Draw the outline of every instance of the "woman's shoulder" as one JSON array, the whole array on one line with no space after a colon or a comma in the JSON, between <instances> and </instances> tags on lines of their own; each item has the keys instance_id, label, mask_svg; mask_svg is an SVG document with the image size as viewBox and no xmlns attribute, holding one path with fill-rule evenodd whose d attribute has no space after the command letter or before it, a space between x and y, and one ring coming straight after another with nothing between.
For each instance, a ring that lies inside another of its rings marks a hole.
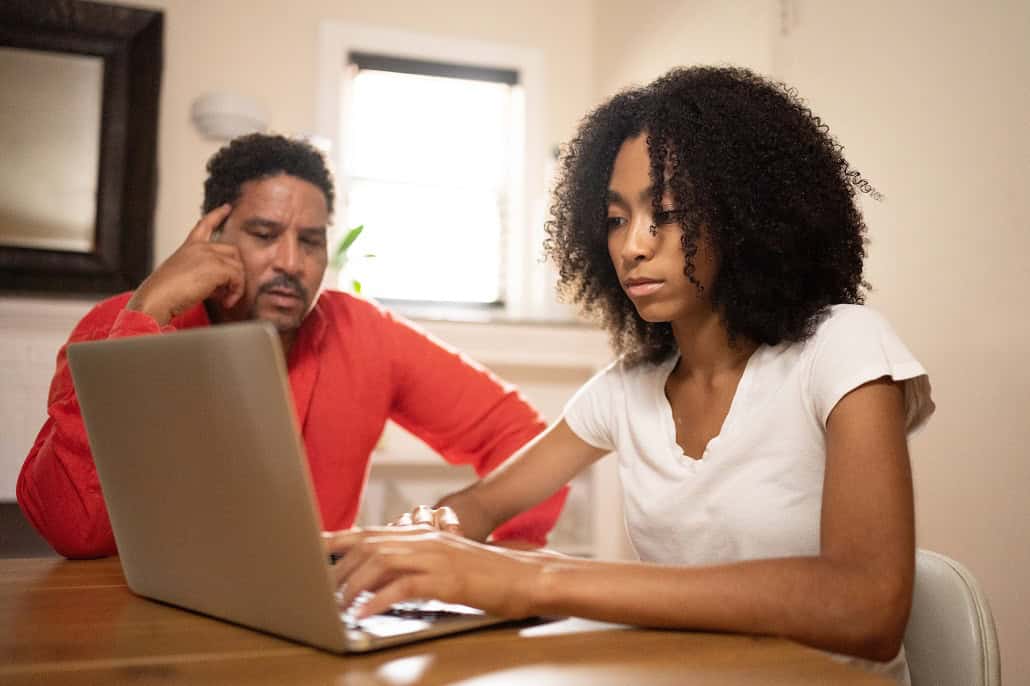
<instances>
[{"instance_id":1,"label":"woman's shoulder","mask_svg":"<svg viewBox=\"0 0 1030 686\"><path fill-rule=\"evenodd\" d=\"M660 379L663 383L680 355L674 354L658 362L638 362L628 360L621 356L615 360L601 372L625 385L651 385Z\"/></svg>"},{"instance_id":2,"label":"woman's shoulder","mask_svg":"<svg viewBox=\"0 0 1030 686\"><path fill-rule=\"evenodd\" d=\"M927 372L883 315L871 307L858 305L836 305L831 308L811 339L806 344L808 386L816 399L816 407L823 422L842 395L864 383L882 377L888 377L898 382L905 382L908 423L910 428L920 425L933 411Z\"/></svg>"},{"instance_id":3,"label":"woman's shoulder","mask_svg":"<svg viewBox=\"0 0 1030 686\"><path fill-rule=\"evenodd\" d=\"M852 344L879 340L885 337L896 338L896 333L888 320L877 310L866 305L852 304L838 304L827 308L815 328L811 337L802 342L802 347L809 355L828 346L835 348L847 348Z\"/></svg>"},{"instance_id":4,"label":"woman's shoulder","mask_svg":"<svg viewBox=\"0 0 1030 686\"><path fill-rule=\"evenodd\" d=\"M659 363L633 362L620 356L596 372L579 390L576 395L581 396L636 396L650 391L660 379L662 383L675 361L675 356Z\"/></svg>"},{"instance_id":5,"label":"woman's shoulder","mask_svg":"<svg viewBox=\"0 0 1030 686\"><path fill-rule=\"evenodd\" d=\"M815 335L825 334L827 331L876 329L890 326L886 318L878 311L868 305L860 304L838 304L829 307L816 329Z\"/></svg>"}]
</instances>

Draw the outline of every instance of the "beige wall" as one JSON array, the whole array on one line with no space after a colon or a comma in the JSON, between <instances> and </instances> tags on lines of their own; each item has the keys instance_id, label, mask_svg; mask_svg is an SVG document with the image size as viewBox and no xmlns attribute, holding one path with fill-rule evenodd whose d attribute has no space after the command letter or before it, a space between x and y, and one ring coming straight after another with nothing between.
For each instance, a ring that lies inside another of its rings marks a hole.
<instances>
[{"instance_id":1,"label":"beige wall","mask_svg":"<svg viewBox=\"0 0 1030 686\"><path fill-rule=\"evenodd\" d=\"M776 6L771 0L693 0L596 0L594 51L595 84L594 101L598 102L622 88L645 83L676 65L729 63L747 66L764 73L770 70L772 57L773 23Z\"/></svg>"},{"instance_id":2,"label":"beige wall","mask_svg":"<svg viewBox=\"0 0 1030 686\"><path fill-rule=\"evenodd\" d=\"M315 132L318 24L324 20L360 23L450 37L494 41L543 51L547 96L544 130L548 145L565 138L588 103L592 92L590 56L592 9L590 0L529 0L516 3L474 0L441 0L430 3L407 0L295 0L285 3L274 0L145 0L139 4L164 9L166 22L164 83L162 88L159 160L160 182L157 205L155 255L157 261L171 253L198 217L205 162L219 145L202 139L189 123L189 109L194 98L207 91L228 90L256 98L269 111L271 128L284 133L307 134Z\"/></svg>"},{"instance_id":3,"label":"beige wall","mask_svg":"<svg viewBox=\"0 0 1030 686\"><path fill-rule=\"evenodd\" d=\"M1023 683L1030 670L1030 604L1023 589L1030 574L1030 458L1030 373L1024 359L1030 348L1030 319L1027 314L1030 196L1025 185L1030 166L1030 47L1030 4L1021 0L835 3L806 0L728 2L681 2L599 0L595 41L597 99L631 82L645 81L676 64L730 61L750 66L794 85L845 146L849 159L886 195L885 203L862 201L870 231L868 277L875 287L869 303L886 313L929 370L938 407L936 417L912 443L920 545L947 553L969 566L985 585L999 626L1005 683Z\"/></svg>"}]
</instances>

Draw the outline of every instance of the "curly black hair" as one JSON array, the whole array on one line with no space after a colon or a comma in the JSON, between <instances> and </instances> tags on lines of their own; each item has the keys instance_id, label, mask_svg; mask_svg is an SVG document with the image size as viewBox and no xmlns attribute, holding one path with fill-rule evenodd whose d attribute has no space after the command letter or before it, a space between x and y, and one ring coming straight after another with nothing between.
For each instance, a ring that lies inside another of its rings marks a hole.
<instances>
[{"instance_id":1,"label":"curly black hair","mask_svg":"<svg viewBox=\"0 0 1030 686\"><path fill-rule=\"evenodd\" d=\"M204 198L201 210L206 213L226 203L235 202L239 197L242 185L249 181L284 174L304 180L318 187L325 196L328 213L332 217L334 202L334 186L332 176L320 151L307 142L278 135L255 133L235 138L216 152L207 163L208 176L204 184Z\"/></svg>"},{"instance_id":2,"label":"curly black hair","mask_svg":"<svg viewBox=\"0 0 1030 686\"><path fill-rule=\"evenodd\" d=\"M808 338L830 304L863 302L866 283L862 278L866 228L855 202L856 190L879 195L842 157L842 147L793 90L740 67L676 68L644 87L623 91L585 117L577 133L562 153L544 248L559 269L559 290L608 331L613 347L628 363L660 362L677 349L670 323L646 323L623 291L608 252L606 222L608 185L618 150L625 140L646 132L655 195L651 203L658 212L663 185L669 190L681 215L685 275L696 285L693 260L702 229L714 252L719 269L706 295L724 322L732 342L741 337L771 345Z\"/></svg>"}]
</instances>

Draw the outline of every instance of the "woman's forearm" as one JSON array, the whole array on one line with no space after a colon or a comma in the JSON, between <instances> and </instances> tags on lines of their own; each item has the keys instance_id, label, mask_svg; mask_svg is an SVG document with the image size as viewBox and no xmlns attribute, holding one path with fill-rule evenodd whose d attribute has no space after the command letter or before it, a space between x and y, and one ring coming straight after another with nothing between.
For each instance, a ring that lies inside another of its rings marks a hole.
<instances>
[{"instance_id":1,"label":"woman's forearm","mask_svg":"<svg viewBox=\"0 0 1030 686\"><path fill-rule=\"evenodd\" d=\"M584 442L570 430L564 421L558 421L518 451L503 465L481 480L462 490L447 496L438 503L452 508L458 516L465 536L482 542L498 527L513 517L547 499L585 468L607 453Z\"/></svg>"},{"instance_id":2,"label":"woman's forearm","mask_svg":"<svg viewBox=\"0 0 1030 686\"><path fill-rule=\"evenodd\" d=\"M890 660L899 649L911 600L907 585L875 570L820 557L759 560L716 566L689 568L638 563L610 563L548 557L538 560L539 572L528 603L530 614L567 615L645 626L723 631L782 636L821 649L876 660Z\"/></svg>"}]
</instances>

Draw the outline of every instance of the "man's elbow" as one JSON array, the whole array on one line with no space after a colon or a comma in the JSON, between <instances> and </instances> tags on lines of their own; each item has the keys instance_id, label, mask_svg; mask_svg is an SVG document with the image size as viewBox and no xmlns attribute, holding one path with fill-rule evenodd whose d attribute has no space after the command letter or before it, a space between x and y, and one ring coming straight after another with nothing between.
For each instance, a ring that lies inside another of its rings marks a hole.
<instances>
[{"instance_id":1,"label":"man's elbow","mask_svg":"<svg viewBox=\"0 0 1030 686\"><path fill-rule=\"evenodd\" d=\"M48 526L47 522L38 520L30 515L23 509L27 517L40 535L51 547L58 554L69 559L93 559L116 555L117 551L110 528L106 530L102 527L94 525L86 526Z\"/></svg>"},{"instance_id":2,"label":"man's elbow","mask_svg":"<svg viewBox=\"0 0 1030 686\"><path fill-rule=\"evenodd\" d=\"M107 557L115 555L117 552L113 545L109 546L99 544L90 541L74 540L47 540L58 554L70 560L89 559L94 559Z\"/></svg>"}]
</instances>

